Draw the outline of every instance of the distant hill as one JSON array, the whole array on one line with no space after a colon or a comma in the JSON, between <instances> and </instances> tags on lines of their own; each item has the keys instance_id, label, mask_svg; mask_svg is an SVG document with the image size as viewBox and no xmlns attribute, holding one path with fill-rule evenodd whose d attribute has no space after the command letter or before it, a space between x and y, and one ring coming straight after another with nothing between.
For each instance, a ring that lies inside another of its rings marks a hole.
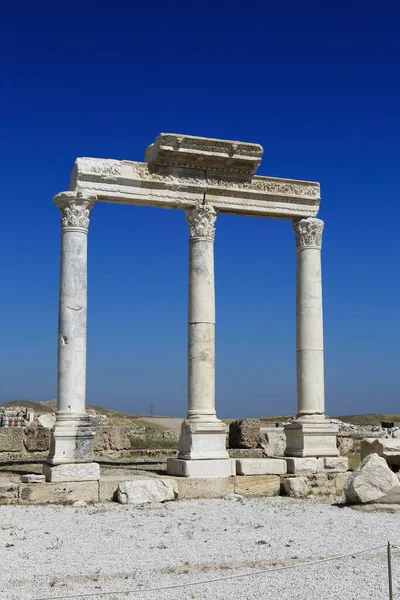
<instances>
[{"instance_id":1,"label":"distant hill","mask_svg":"<svg viewBox=\"0 0 400 600\"><path fill-rule=\"evenodd\" d=\"M400 414L381 414L371 414L349 415L342 416L336 417L346 423L352 423L357 425L370 426L380 426L382 421L387 421L396 423L400 423Z\"/></svg>"}]
</instances>

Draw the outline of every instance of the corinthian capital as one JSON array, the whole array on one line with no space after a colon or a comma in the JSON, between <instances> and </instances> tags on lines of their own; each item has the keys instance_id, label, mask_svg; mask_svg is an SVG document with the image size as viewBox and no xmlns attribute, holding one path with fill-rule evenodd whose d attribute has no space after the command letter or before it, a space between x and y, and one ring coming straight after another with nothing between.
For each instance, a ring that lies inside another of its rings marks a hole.
<instances>
[{"instance_id":1,"label":"corinthian capital","mask_svg":"<svg viewBox=\"0 0 400 600\"><path fill-rule=\"evenodd\" d=\"M324 222L317 218L310 218L312 217L293 221L293 228L295 233L296 245L298 248L310 246L320 248L322 245L322 234L324 226Z\"/></svg>"},{"instance_id":2,"label":"corinthian capital","mask_svg":"<svg viewBox=\"0 0 400 600\"><path fill-rule=\"evenodd\" d=\"M214 239L215 233L215 229L214 225L217 217L217 214L213 206L207 205L200 205L186 210L186 218L190 232L190 239L203 238Z\"/></svg>"},{"instance_id":3,"label":"corinthian capital","mask_svg":"<svg viewBox=\"0 0 400 600\"><path fill-rule=\"evenodd\" d=\"M63 230L69 228L85 230L87 233L90 220L89 216L95 202L95 198L91 197L86 197L78 195L74 192L68 192L57 195L54 200L59 209L61 216L61 225Z\"/></svg>"}]
</instances>

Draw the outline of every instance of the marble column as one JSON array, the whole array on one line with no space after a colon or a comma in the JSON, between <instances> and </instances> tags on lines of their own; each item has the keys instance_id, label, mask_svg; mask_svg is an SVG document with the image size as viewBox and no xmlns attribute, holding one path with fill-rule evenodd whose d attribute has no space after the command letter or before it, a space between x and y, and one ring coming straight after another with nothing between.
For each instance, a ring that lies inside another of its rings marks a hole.
<instances>
[{"instance_id":1,"label":"marble column","mask_svg":"<svg viewBox=\"0 0 400 600\"><path fill-rule=\"evenodd\" d=\"M87 238L90 212L94 203L94 199L80 196L73 192L57 195L55 201L61 214L61 260L59 298L58 355L58 387L56 421L52 436L50 452L44 467L44 472L47 481L63 481L94 480L99 479L99 465L93 462L93 432L85 410L86 380L86 339L87 317Z\"/></svg>"},{"instance_id":2,"label":"marble column","mask_svg":"<svg viewBox=\"0 0 400 600\"><path fill-rule=\"evenodd\" d=\"M214 245L216 213L213 207L208 205L200 205L186 210L186 217L190 232L189 245L189 295L188 318L188 407L187 418L182 425L179 447L178 459L169 459L167 471L171 474L196 477L227 476L232 475L232 465L226 447L226 425L216 417L215 402L215 303L214 280Z\"/></svg>"},{"instance_id":3,"label":"marble column","mask_svg":"<svg viewBox=\"0 0 400 600\"><path fill-rule=\"evenodd\" d=\"M287 443L286 456L337 456L336 440L337 428L325 419L324 382L323 327L322 304L321 256L322 236L324 225L322 220L315 218L305 218L293 222L297 249L296 321L297 361L297 381L298 409L296 419L285 428Z\"/></svg>"}]
</instances>

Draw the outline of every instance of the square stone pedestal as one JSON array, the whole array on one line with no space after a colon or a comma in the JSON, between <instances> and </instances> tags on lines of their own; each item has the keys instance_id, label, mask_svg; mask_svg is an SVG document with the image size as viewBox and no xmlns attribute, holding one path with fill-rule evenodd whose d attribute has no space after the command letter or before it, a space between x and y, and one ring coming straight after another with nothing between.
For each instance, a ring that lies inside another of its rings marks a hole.
<instances>
[{"instance_id":1,"label":"square stone pedestal","mask_svg":"<svg viewBox=\"0 0 400 600\"><path fill-rule=\"evenodd\" d=\"M100 481L100 464L92 462L90 463L81 463L67 464L53 465L45 463L43 467L43 473L45 476L47 482L68 482L91 481Z\"/></svg>"},{"instance_id":2,"label":"square stone pedestal","mask_svg":"<svg viewBox=\"0 0 400 600\"><path fill-rule=\"evenodd\" d=\"M47 463L58 465L62 464L85 463L91 463L93 460L93 441L95 434L91 427L90 421L86 414L74 413L66 413L56 412L56 422L51 437L51 441L49 454L47 458Z\"/></svg>"},{"instance_id":3,"label":"square stone pedestal","mask_svg":"<svg viewBox=\"0 0 400 600\"><path fill-rule=\"evenodd\" d=\"M286 436L286 445L285 456L294 457L335 457L339 456L339 452L337 448L337 438L338 428L327 420L323 419L311 419L301 418L295 420L284 428Z\"/></svg>"},{"instance_id":4,"label":"square stone pedestal","mask_svg":"<svg viewBox=\"0 0 400 600\"><path fill-rule=\"evenodd\" d=\"M180 477L203 478L210 478L214 477L219 478L230 477L236 475L236 463L235 459L226 458L228 459L183 460L178 458L168 458L167 463L167 474Z\"/></svg>"},{"instance_id":5,"label":"square stone pedestal","mask_svg":"<svg viewBox=\"0 0 400 600\"><path fill-rule=\"evenodd\" d=\"M178 459L188 460L223 459L229 459L229 455L226 449L226 442L227 426L221 421L204 422L198 421L185 420L182 424L179 445Z\"/></svg>"}]
</instances>

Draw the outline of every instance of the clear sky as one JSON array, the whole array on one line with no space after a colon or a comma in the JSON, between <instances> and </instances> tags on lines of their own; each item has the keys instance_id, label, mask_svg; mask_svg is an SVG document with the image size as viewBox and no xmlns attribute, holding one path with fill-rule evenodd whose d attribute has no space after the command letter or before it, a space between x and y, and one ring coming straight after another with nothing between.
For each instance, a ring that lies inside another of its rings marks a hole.
<instances>
[{"instance_id":1,"label":"clear sky","mask_svg":"<svg viewBox=\"0 0 400 600\"><path fill-rule=\"evenodd\" d=\"M1 192L1 288L0 401L15 399L43 400L56 397L57 312L60 232L58 211L50 199L67 188L73 161L79 155L143 161L145 147L162 131L261 143L265 156L258 174L321 181L322 202L319 216L324 220L323 267L327 412L332 415L371 412L400 412L399 384L400 282L399 272L400 4L396 1L351 0L330 2L299 0L200 1L40 2L22 1L3 5L0 22ZM148 413L151 401L157 414L184 415L186 406L187 228L182 211L96 204L89 231L88 402L138 413ZM295 413L295 244L290 222L222 215L217 220L216 247L217 351L217 411L221 418Z\"/></svg>"}]
</instances>

